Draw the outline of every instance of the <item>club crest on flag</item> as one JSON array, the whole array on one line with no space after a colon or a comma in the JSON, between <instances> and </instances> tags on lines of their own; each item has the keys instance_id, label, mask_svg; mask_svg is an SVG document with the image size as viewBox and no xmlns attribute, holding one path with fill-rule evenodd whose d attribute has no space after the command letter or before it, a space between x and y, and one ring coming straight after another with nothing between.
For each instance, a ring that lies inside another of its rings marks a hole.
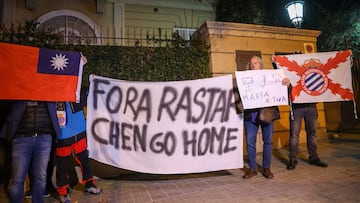
<instances>
[{"instance_id":1,"label":"club crest on flag","mask_svg":"<svg viewBox=\"0 0 360 203\"><path fill-rule=\"evenodd\" d=\"M273 59L278 67L284 70L285 74L290 80L293 85L291 95L291 99L296 103L304 103L330 101L352 100L354 99L351 80L351 53L350 49L345 51L333 52L327 52L312 54L301 54L281 56L274 56Z\"/></svg>"},{"instance_id":2,"label":"club crest on flag","mask_svg":"<svg viewBox=\"0 0 360 203\"><path fill-rule=\"evenodd\" d=\"M325 73L319 69L321 65L320 60L316 59L310 59L305 61L304 66L304 67L308 69L305 71L301 77L300 83L303 91L304 91L308 94L316 96L323 94L326 90L328 86L328 79Z\"/></svg>"}]
</instances>

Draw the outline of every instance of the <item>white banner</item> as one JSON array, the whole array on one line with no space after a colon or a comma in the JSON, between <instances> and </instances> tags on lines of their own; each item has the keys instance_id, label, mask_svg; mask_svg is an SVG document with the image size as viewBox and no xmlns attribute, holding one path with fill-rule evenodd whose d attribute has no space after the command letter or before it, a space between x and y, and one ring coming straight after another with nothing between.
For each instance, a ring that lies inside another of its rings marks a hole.
<instances>
[{"instance_id":1,"label":"white banner","mask_svg":"<svg viewBox=\"0 0 360 203\"><path fill-rule=\"evenodd\" d=\"M345 51L331 52L326 52L310 54L278 55L273 57L273 61L277 64L278 67L284 70L285 74L290 80L292 84L292 97L293 103L303 103L328 102L350 100L354 99L352 84L351 69L351 57L352 53L349 49Z\"/></svg>"},{"instance_id":2,"label":"white banner","mask_svg":"<svg viewBox=\"0 0 360 203\"><path fill-rule=\"evenodd\" d=\"M236 79L239 92L244 109L251 109L271 106L288 105L288 93L287 86L282 85L282 80L285 76L283 70L250 70L246 71L236 71Z\"/></svg>"},{"instance_id":3,"label":"white banner","mask_svg":"<svg viewBox=\"0 0 360 203\"><path fill-rule=\"evenodd\" d=\"M160 174L194 173L239 168L243 168L243 122L242 115L237 115L235 108L231 75L212 78L187 81L163 82L134 82L111 79L92 75L90 79L90 87L87 105L87 131L89 154L90 158L109 165L129 170L147 173Z\"/></svg>"}]
</instances>

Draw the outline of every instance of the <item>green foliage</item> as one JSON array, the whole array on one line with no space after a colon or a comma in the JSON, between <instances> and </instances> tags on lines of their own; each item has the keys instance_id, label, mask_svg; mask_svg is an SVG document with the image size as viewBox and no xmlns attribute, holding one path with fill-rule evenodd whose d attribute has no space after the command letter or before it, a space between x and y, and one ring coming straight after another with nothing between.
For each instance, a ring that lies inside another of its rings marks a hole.
<instances>
[{"instance_id":1,"label":"green foliage","mask_svg":"<svg viewBox=\"0 0 360 203\"><path fill-rule=\"evenodd\" d=\"M282 26L291 27L292 25L289 20L288 14L286 12L284 7L288 1L284 0L241 0L243 1L235 0L214 0L213 5L216 9L216 20L218 21L233 22L253 24L264 25L278 26Z\"/></svg>"},{"instance_id":2,"label":"green foliage","mask_svg":"<svg viewBox=\"0 0 360 203\"><path fill-rule=\"evenodd\" d=\"M342 6L337 9L332 11L325 14L325 18L327 21L323 21L319 23L319 27L322 32L320 36L319 35L318 46L319 50L324 51L340 50L351 49L355 57L358 58L360 57L360 9L360 5L352 7L348 7ZM336 16L336 18L333 17Z\"/></svg>"},{"instance_id":3,"label":"green foliage","mask_svg":"<svg viewBox=\"0 0 360 203\"><path fill-rule=\"evenodd\" d=\"M173 35L174 40L168 40L166 47L143 47L137 46L133 47L111 46L81 45L67 45L61 44L60 37L50 32L38 31L35 28L36 24L27 23L23 26L19 26L18 29L1 27L0 30L0 41L4 42L49 48L53 49L82 52L83 55L87 57L88 63L84 66L83 83L83 87L87 88L89 84L89 75L92 74L113 78L132 81L166 81L189 80L210 77L208 46L205 42L199 39L193 39L189 42L184 40L177 35Z\"/></svg>"},{"instance_id":4,"label":"green foliage","mask_svg":"<svg viewBox=\"0 0 360 203\"><path fill-rule=\"evenodd\" d=\"M218 0L213 4L216 8L216 21L235 22L243 23L258 24L266 24L267 22L266 4L266 0L253 0L249 1L229 0Z\"/></svg>"}]
</instances>

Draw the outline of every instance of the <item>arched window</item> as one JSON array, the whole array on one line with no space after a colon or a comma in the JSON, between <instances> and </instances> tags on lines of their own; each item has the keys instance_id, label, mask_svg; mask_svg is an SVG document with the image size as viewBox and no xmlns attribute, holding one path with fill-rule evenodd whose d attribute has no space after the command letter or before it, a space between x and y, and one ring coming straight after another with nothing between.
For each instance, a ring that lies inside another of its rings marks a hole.
<instances>
[{"instance_id":1,"label":"arched window","mask_svg":"<svg viewBox=\"0 0 360 203\"><path fill-rule=\"evenodd\" d=\"M42 30L50 30L54 32L59 33L63 36L63 44L100 44L100 32L98 27L93 20L81 13L76 11L68 10L56 10L45 14L39 18L38 18L37 22L39 23L37 29Z\"/></svg>"}]
</instances>

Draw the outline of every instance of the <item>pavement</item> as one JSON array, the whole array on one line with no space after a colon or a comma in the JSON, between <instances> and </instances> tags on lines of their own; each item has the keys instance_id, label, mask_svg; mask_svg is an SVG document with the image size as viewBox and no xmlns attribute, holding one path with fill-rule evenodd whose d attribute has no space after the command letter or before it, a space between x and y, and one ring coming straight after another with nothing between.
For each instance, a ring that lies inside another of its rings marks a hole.
<instances>
[{"instance_id":1,"label":"pavement","mask_svg":"<svg viewBox=\"0 0 360 203\"><path fill-rule=\"evenodd\" d=\"M330 165L326 168L309 165L307 161L307 155L306 144L301 144L299 150L299 162L295 170L286 170L288 148L274 150L271 170L274 174L274 179L266 179L260 173L256 176L249 179L243 179L244 169L238 169L196 174L176 175L157 175L134 173L126 173L110 178L98 178L95 183L104 190L101 194L96 196L83 194L83 186L77 183L71 194L71 200L75 203L145 203L149 202L166 203L234 203L249 202L260 203L265 202L269 203L276 202L302 202L306 203L339 202L343 203L352 202L360 202L360 134L340 134L325 140L318 141L318 152L320 159ZM45 198L45 203L54 203L58 201L55 193L50 198ZM261 163L262 153L258 153L257 158L258 163ZM0 201L6 203L7 199L2 194ZM32 202L28 200L24 202Z\"/></svg>"}]
</instances>

